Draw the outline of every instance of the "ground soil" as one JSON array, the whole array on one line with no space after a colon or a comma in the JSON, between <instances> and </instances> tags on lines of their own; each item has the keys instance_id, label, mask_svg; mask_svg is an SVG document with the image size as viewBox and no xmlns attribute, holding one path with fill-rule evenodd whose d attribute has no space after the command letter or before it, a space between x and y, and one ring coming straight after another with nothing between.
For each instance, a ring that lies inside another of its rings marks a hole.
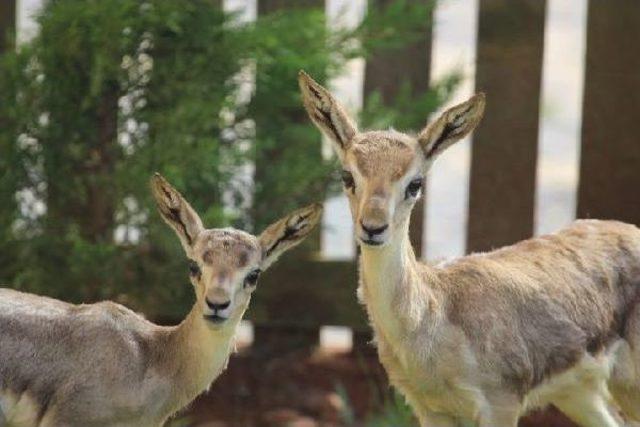
<instances>
[{"instance_id":1,"label":"ground soil","mask_svg":"<svg viewBox=\"0 0 640 427\"><path fill-rule=\"evenodd\" d=\"M233 356L225 373L215 381L210 390L195 401L184 415L186 421L180 425L205 427L319 427L366 426L366 421L371 415L381 411L382 403L391 396L386 376L374 352L369 349L358 350L345 354L332 354L315 350L290 350L286 354L255 350L244 350ZM574 427L560 412L552 409L533 414L520 421L520 427ZM346 424L345 415L352 413L356 423Z\"/></svg>"}]
</instances>

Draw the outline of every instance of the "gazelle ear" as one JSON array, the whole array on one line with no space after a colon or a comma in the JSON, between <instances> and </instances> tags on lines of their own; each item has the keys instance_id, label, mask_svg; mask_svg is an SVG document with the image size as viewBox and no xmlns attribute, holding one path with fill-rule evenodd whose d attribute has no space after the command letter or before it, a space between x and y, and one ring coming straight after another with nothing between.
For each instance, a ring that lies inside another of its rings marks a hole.
<instances>
[{"instance_id":1,"label":"gazelle ear","mask_svg":"<svg viewBox=\"0 0 640 427\"><path fill-rule=\"evenodd\" d=\"M316 203L295 211L267 227L258 238L262 249L263 258L261 267L263 271L276 261L278 257L286 251L301 243L313 229L320 220L323 208L321 204Z\"/></svg>"},{"instance_id":2,"label":"gazelle ear","mask_svg":"<svg viewBox=\"0 0 640 427\"><path fill-rule=\"evenodd\" d=\"M171 226L179 237L183 247L187 251L191 250L192 245L199 233L203 231L203 225L200 218L194 210L176 189L171 186L167 180L157 172L151 179L151 189L161 215L165 222Z\"/></svg>"},{"instance_id":3,"label":"gazelle ear","mask_svg":"<svg viewBox=\"0 0 640 427\"><path fill-rule=\"evenodd\" d=\"M309 116L314 123L325 135L331 139L334 144L338 156L342 159L346 149L357 132L357 128L340 103L322 86L315 81L307 74L303 71L299 71L299 85L302 93L302 97L305 108Z\"/></svg>"},{"instance_id":4,"label":"gazelle ear","mask_svg":"<svg viewBox=\"0 0 640 427\"><path fill-rule=\"evenodd\" d=\"M447 148L471 132L477 125L483 116L485 105L485 97L484 93L478 93L465 102L457 105L447 110L434 122L421 131L418 137L418 140L424 151L427 160L432 160L439 155Z\"/></svg>"}]
</instances>

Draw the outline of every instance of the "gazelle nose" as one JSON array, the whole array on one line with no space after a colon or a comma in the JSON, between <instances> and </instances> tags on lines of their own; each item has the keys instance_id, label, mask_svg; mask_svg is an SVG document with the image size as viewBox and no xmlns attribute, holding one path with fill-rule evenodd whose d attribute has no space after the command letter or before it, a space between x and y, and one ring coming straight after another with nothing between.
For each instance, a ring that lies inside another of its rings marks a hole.
<instances>
[{"instance_id":1,"label":"gazelle nose","mask_svg":"<svg viewBox=\"0 0 640 427\"><path fill-rule=\"evenodd\" d=\"M228 301L221 303L215 303L206 298L205 301L208 307L213 310L216 311L223 310L229 307L231 302L229 299Z\"/></svg>"},{"instance_id":2,"label":"gazelle nose","mask_svg":"<svg viewBox=\"0 0 640 427\"><path fill-rule=\"evenodd\" d=\"M388 224L383 225L378 227L372 227L365 225L361 220L360 224L363 230L364 231L371 237L381 234L388 228Z\"/></svg>"}]
</instances>

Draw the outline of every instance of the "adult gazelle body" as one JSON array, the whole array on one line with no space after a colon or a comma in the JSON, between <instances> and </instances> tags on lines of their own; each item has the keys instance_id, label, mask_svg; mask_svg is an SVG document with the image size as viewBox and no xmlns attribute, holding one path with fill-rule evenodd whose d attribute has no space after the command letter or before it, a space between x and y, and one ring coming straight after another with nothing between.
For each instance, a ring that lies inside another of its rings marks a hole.
<instances>
[{"instance_id":1,"label":"adult gazelle body","mask_svg":"<svg viewBox=\"0 0 640 427\"><path fill-rule=\"evenodd\" d=\"M195 290L196 302L185 320L176 327L159 327L121 305L109 302L78 306L56 300L0 288L0 426L53 427L161 426L168 418L193 400L224 370L233 347L235 330L247 308L260 274L284 252L303 240L320 218L321 206L312 205L294 212L270 226L258 237L233 229L205 229L196 212L168 182L156 174L152 180L152 190L162 217L176 231L189 260L190 278Z\"/></svg>"},{"instance_id":2,"label":"adult gazelle body","mask_svg":"<svg viewBox=\"0 0 640 427\"><path fill-rule=\"evenodd\" d=\"M582 220L555 234L535 238L488 253L475 254L437 265L418 262L408 239L409 215L422 189L427 171L439 153L473 130L482 117L486 98L481 93L447 111L415 137L395 131L361 132L330 93L302 72L299 79L305 106L311 119L332 141L342 166L345 191L348 198L361 251L358 295L368 312L381 360L393 385L405 395L423 426L450 426L513 427L527 410L552 403L584 427L618 427L618 408L627 419L640 420L640 231L634 226L612 221Z\"/></svg>"}]
</instances>

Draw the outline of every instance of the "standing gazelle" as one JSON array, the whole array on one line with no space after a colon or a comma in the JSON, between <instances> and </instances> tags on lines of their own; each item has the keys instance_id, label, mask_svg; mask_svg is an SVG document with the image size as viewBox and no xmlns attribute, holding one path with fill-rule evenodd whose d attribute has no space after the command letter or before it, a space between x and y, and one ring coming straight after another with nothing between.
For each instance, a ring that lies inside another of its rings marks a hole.
<instances>
[{"instance_id":1,"label":"standing gazelle","mask_svg":"<svg viewBox=\"0 0 640 427\"><path fill-rule=\"evenodd\" d=\"M366 307L374 332L380 358L393 384L405 395L423 426L436 427L478 425L484 427L513 427L528 409L552 403L584 427L614 427L619 425L609 407L618 406L628 418L640 420L640 231L632 225L611 221L581 220L559 233L528 240L489 253L475 254L435 266L417 261L408 238L410 212L421 192L427 171L438 154L473 130L483 115L485 99L481 93L450 109L415 137L394 131L361 132L329 92L302 72L299 79L305 106L313 122L332 140L343 169L342 175L361 251L359 297Z\"/></svg>"},{"instance_id":2,"label":"standing gazelle","mask_svg":"<svg viewBox=\"0 0 640 427\"><path fill-rule=\"evenodd\" d=\"M284 252L302 241L318 222L321 211L320 205L312 205L294 212L270 226L258 237L233 229L205 229L198 215L176 190L157 173L152 180L152 190L162 217L176 231L189 260L190 278L196 292L196 303L184 321L177 327L158 327L123 306L110 302L76 306L56 300L0 288L0 426L57 427L81 426L86 427L157 427L203 392L224 369L233 346L235 330L247 307L259 275Z\"/></svg>"}]
</instances>

